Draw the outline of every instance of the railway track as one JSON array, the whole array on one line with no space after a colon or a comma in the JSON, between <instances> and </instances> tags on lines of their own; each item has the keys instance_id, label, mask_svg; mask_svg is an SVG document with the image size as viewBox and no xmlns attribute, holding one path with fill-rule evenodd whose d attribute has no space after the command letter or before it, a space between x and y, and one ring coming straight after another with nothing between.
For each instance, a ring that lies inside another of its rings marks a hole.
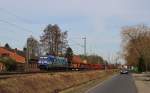
<instances>
[{"instance_id":1,"label":"railway track","mask_svg":"<svg viewBox=\"0 0 150 93\"><path fill-rule=\"evenodd\" d=\"M61 70L54 70L52 71L43 71L29 72L6 72L0 73L0 79L5 79L15 77L20 77L24 76L22 77L26 76L38 74L45 74L43 73L47 74L45 73L50 74L55 74L56 73L67 72L65 73L70 72L77 72L75 71L70 71L72 70L67 71ZM80 72L86 72L84 71L77 71Z\"/></svg>"},{"instance_id":2,"label":"railway track","mask_svg":"<svg viewBox=\"0 0 150 93\"><path fill-rule=\"evenodd\" d=\"M33 74L48 73L48 72L3 72L3 73L0 73L0 79L7 79L7 78L12 78L12 77L22 77L22 76L29 76L29 75L33 75ZM49 73L50 73L50 72Z\"/></svg>"},{"instance_id":3,"label":"railway track","mask_svg":"<svg viewBox=\"0 0 150 93\"><path fill-rule=\"evenodd\" d=\"M38 74L42 74L46 73L44 74L48 73L53 74L59 72L68 72L66 71L38 71L36 72L6 72L0 73L0 79L5 79L15 77L19 77L33 75ZM70 72L70 71L69 70L69 72Z\"/></svg>"}]
</instances>

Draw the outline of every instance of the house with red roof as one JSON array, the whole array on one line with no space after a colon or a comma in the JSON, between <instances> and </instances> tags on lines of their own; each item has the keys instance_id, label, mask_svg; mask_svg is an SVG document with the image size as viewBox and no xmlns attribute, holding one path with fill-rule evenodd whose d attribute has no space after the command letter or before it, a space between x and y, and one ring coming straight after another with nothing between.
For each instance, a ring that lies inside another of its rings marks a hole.
<instances>
[{"instance_id":1,"label":"house with red roof","mask_svg":"<svg viewBox=\"0 0 150 93\"><path fill-rule=\"evenodd\" d=\"M2 57L6 57L4 56L9 57L14 60L18 63L25 63L25 57L19 55L15 52L9 51L8 49L1 47L0 48L0 56Z\"/></svg>"},{"instance_id":2,"label":"house with red roof","mask_svg":"<svg viewBox=\"0 0 150 93\"><path fill-rule=\"evenodd\" d=\"M17 62L17 64L21 65L19 64L25 64L26 60L25 62L25 57L18 54L17 53L17 52L11 50L4 47L0 47L0 57L8 57L12 59ZM4 70L5 66L4 68L4 63L0 62L0 71Z\"/></svg>"}]
</instances>

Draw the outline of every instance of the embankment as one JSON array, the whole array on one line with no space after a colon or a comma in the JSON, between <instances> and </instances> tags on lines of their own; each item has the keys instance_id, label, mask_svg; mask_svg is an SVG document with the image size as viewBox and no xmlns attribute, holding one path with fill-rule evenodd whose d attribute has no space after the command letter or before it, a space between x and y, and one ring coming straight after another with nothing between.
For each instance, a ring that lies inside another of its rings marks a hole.
<instances>
[{"instance_id":1,"label":"embankment","mask_svg":"<svg viewBox=\"0 0 150 93\"><path fill-rule=\"evenodd\" d=\"M105 78L103 77L110 75L112 75L116 72L113 70L110 70L106 71L94 71L70 72L65 72L49 73L37 74L29 75L25 75L13 77L6 79L0 79L0 93L57 93L62 90L63 90L86 83L87 82L100 78Z\"/></svg>"}]
</instances>

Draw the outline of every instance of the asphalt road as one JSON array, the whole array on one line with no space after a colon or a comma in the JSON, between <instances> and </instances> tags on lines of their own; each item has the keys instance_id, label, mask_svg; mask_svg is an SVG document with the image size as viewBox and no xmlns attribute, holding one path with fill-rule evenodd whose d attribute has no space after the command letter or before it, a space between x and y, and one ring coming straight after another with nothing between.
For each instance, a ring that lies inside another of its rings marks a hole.
<instances>
[{"instance_id":1,"label":"asphalt road","mask_svg":"<svg viewBox=\"0 0 150 93\"><path fill-rule=\"evenodd\" d=\"M137 93L137 91L136 87L134 83L134 81L131 75L129 74L130 75L122 74L124 75L119 75L115 76L111 79L103 82L103 83L96 86L88 90L86 93Z\"/></svg>"}]
</instances>

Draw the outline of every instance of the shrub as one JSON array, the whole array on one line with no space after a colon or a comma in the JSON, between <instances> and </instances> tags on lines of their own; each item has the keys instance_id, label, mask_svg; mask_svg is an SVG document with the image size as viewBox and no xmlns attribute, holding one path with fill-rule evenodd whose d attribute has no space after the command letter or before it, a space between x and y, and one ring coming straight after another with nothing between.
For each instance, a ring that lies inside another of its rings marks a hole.
<instances>
[{"instance_id":1,"label":"shrub","mask_svg":"<svg viewBox=\"0 0 150 93\"><path fill-rule=\"evenodd\" d=\"M14 60L8 57L0 57L0 62L1 62L5 65L6 69L6 71L15 71L16 69L17 62Z\"/></svg>"}]
</instances>

